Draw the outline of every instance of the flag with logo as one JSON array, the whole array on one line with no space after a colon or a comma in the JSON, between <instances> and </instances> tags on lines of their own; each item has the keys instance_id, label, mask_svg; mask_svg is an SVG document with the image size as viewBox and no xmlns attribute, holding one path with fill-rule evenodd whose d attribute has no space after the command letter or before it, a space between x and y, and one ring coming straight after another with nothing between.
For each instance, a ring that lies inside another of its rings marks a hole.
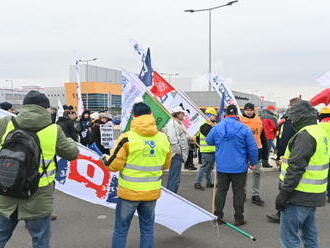
<instances>
[{"instance_id":1,"label":"flag with logo","mask_svg":"<svg viewBox=\"0 0 330 248\"><path fill-rule=\"evenodd\" d=\"M148 47L147 53L144 60L143 61L142 69L141 70L139 76L140 79L147 87L152 86L152 74L153 70L151 65L151 61L150 50Z\"/></svg>"},{"instance_id":2,"label":"flag with logo","mask_svg":"<svg viewBox=\"0 0 330 248\"><path fill-rule=\"evenodd\" d=\"M150 90L153 95L159 97L159 98L163 98L166 95L174 90L174 87L173 87L162 77L156 72L154 70L153 75L153 85L151 89Z\"/></svg>"},{"instance_id":3,"label":"flag with logo","mask_svg":"<svg viewBox=\"0 0 330 248\"><path fill-rule=\"evenodd\" d=\"M77 86L77 110L79 117L84 112L84 108L82 99L81 90L80 73L79 60L76 60L75 65L76 74Z\"/></svg>"}]
</instances>

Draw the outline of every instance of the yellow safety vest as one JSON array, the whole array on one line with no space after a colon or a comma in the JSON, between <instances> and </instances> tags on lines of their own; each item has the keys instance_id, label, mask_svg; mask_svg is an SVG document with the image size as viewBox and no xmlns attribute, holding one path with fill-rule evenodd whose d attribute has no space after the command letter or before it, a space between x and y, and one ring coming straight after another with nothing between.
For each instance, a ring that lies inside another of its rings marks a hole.
<instances>
[{"instance_id":1,"label":"yellow safety vest","mask_svg":"<svg viewBox=\"0 0 330 248\"><path fill-rule=\"evenodd\" d=\"M154 136L142 136L132 131L128 131L127 134L129 142L129 154L124 169L119 172L119 186L129 190L142 191L156 190L161 188L162 169L165 163L166 156L170 149L170 145L165 134L159 132Z\"/></svg>"},{"instance_id":2,"label":"yellow safety vest","mask_svg":"<svg viewBox=\"0 0 330 248\"><path fill-rule=\"evenodd\" d=\"M326 191L327 187L327 180L328 176L329 162L328 139L326 134L322 127L317 125L310 125L300 130L298 133L305 130L316 140L316 151L310 159L309 163L300 181L295 190L308 193L322 193ZM284 180L288 166L289 168L288 162L291 152L288 145L285 153L283 158L283 162L281 166L281 172L279 177L281 181L285 181ZM291 140L293 140L294 136Z\"/></svg>"},{"instance_id":3,"label":"yellow safety vest","mask_svg":"<svg viewBox=\"0 0 330 248\"><path fill-rule=\"evenodd\" d=\"M56 153L57 131L57 124L52 124L36 133L39 139L41 149L45 164L45 166L49 165L46 171L40 179L38 187L42 187L47 186L53 182L55 178L56 169L56 165L54 159ZM5 139L9 132L15 129L11 120L7 125L7 127L2 139L1 144ZM43 162L41 157L39 168L39 173L42 174L43 172Z\"/></svg>"},{"instance_id":4,"label":"yellow safety vest","mask_svg":"<svg viewBox=\"0 0 330 248\"><path fill-rule=\"evenodd\" d=\"M206 136L205 136L200 132L199 131L200 141L200 152L203 153L207 153L214 152L216 151L216 147L214 146L209 146L206 141ZM203 125L206 123L209 124L208 122L205 122Z\"/></svg>"}]
</instances>

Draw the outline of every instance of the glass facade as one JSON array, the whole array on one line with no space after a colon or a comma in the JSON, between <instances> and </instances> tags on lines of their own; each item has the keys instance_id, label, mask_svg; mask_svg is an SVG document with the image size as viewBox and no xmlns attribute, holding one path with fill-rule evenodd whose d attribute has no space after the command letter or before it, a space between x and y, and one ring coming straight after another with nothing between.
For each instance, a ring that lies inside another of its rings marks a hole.
<instances>
[{"instance_id":1,"label":"glass facade","mask_svg":"<svg viewBox=\"0 0 330 248\"><path fill-rule=\"evenodd\" d=\"M94 94L82 94L82 98L83 102L85 108L94 111L98 111L105 110L113 108L120 108L121 106L121 95L103 94L98 94L100 93Z\"/></svg>"}]
</instances>

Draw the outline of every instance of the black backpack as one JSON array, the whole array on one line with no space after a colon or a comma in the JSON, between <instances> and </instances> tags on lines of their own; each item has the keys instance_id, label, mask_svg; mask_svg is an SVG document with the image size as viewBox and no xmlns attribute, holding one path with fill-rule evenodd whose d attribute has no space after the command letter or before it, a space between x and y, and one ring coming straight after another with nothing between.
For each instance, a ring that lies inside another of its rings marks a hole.
<instances>
[{"instance_id":1,"label":"black backpack","mask_svg":"<svg viewBox=\"0 0 330 248\"><path fill-rule=\"evenodd\" d=\"M21 129L14 118L12 118L12 122L15 128L15 129L8 133L8 134L4 141L0 150L0 194L3 195L15 198L24 199L28 199L37 191L40 179L47 170L50 162L46 166L43 156L37 132L41 130L32 132ZM43 172L39 174L39 167L41 161L42 163Z\"/></svg>"}]
</instances>

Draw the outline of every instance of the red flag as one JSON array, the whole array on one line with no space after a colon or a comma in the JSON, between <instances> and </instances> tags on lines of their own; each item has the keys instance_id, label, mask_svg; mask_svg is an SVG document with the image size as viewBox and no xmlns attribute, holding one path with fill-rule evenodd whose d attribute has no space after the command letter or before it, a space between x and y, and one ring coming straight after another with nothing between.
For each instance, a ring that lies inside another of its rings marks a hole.
<instances>
[{"instance_id":1,"label":"red flag","mask_svg":"<svg viewBox=\"0 0 330 248\"><path fill-rule=\"evenodd\" d=\"M156 96L160 98L161 98L168 93L174 90L174 88L162 77L156 72L154 70L153 75L153 86L150 91Z\"/></svg>"},{"instance_id":2,"label":"red flag","mask_svg":"<svg viewBox=\"0 0 330 248\"><path fill-rule=\"evenodd\" d=\"M314 106L318 105L322 103L325 103L323 104L328 105L330 102L330 88L326 89L321 92L315 96L310 100L311 105Z\"/></svg>"}]
</instances>

